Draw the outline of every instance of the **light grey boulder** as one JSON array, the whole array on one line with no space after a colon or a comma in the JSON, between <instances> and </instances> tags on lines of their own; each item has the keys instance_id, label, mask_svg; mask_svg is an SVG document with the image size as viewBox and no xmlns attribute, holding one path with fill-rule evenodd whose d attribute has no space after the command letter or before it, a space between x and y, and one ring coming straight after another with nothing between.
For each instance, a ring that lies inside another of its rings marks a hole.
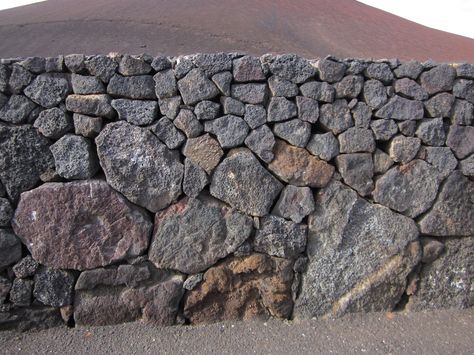
<instances>
[{"instance_id":1,"label":"light grey boulder","mask_svg":"<svg viewBox=\"0 0 474 355\"><path fill-rule=\"evenodd\" d=\"M116 99L111 101L111 106L117 111L119 120L124 120L132 124L141 126L142 125L148 125L153 123L157 117L158 113L158 103L154 101L134 100L126 99Z\"/></svg>"},{"instance_id":2,"label":"light grey boulder","mask_svg":"<svg viewBox=\"0 0 474 355\"><path fill-rule=\"evenodd\" d=\"M426 91L430 95L432 95L442 91L451 91L453 87L455 76L456 78L456 73L455 69L451 66L447 64L442 64L436 66L428 71L424 72L420 75L420 81L421 85Z\"/></svg>"},{"instance_id":3,"label":"light grey boulder","mask_svg":"<svg viewBox=\"0 0 474 355\"><path fill-rule=\"evenodd\" d=\"M374 169L374 174L382 174L386 172L394 163L394 162L390 157L390 156L383 151L377 148L374 153L373 157Z\"/></svg>"},{"instance_id":4,"label":"light grey boulder","mask_svg":"<svg viewBox=\"0 0 474 355\"><path fill-rule=\"evenodd\" d=\"M119 63L118 72L122 75L126 76L141 75L149 74L152 69L151 65L141 58L134 56L128 55L124 55Z\"/></svg>"},{"instance_id":5,"label":"light grey boulder","mask_svg":"<svg viewBox=\"0 0 474 355\"><path fill-rule=\"evenodd\" d=\"M421 140L418 138L410 137L406 137L402 135L398 135L391 140L389 146L389 154L392 159L396 162L400 163L405 164L409 162L415 158L420 148L421 144Z\"/></svg>"},{"instance_id":6,"label":"light grey boulder","mask_svg":"<svg viewBox=\"0 0 474 355\"><path fill-rule=\"evenodd\" d=\"M261 105L256 105L249 104L245 105L245 112L244 119L248 125L251 129L254 129L266 123L267 117L267 113L265 109L266 108Z\"/></svg>"},{"instance_id":7,"label":"light grey boulder","mask_svg":"<svg viewBox=\"0 0 474 355\"><path fill-rule=\"evenodd\" d=\"M294 146L305 148L311 136L311 123L303 121L299 119L293 119L285 122L276 123L274 126L273 131L276 136L281 138L285 140Z\"/></svg>"},{"instance_id":8,"label":"light grey boulder","mask_svg":"<svg viewBox=\"0 0 474 355\"><path fill-rule=\"evenodd\" d=\"M221 110L220 104L212 101L205 100L198 103L197 103L194 109L194 114L196 115L197 119L201 121L208 120L212 120L218 117Z\"/></svg>"},{"instance_id":9,"label":"light grey boulder","mask_svg":"<svg viewBox=\"0 0 474 355\"><path fill-rule=\"evenodd\" d=\"M344 99L338 99L332 104L325 104L321 106L320 110L320 114L319 121L326 129L331 131L336 135L346 130L354 125L354 124L350 110L346 100Z\"/></svg>"},{"instance_id":10,"label":"light grey boulder","mask_svg":"<svg viewBox=\"0 0 474 355\"><path fill-rule=\"evenodd\" d=\"M313 99L301 96L296 96L296 102L298 110L298 118L303 121L311 123L316 123L319 117L319 108L318 101Z\"/></svg>"},{"instance_id":11,"label":"light grey boulder","mask_svg":"<svg viewBox=\"0 0 474 355\"><path fill-rule=\"evenodd\" d=\"M375 149L375 142L374 137L371 130L362 128L351 127L342 133L338 137L339 145L339 149L340 153L349 153L368 152L372 153Z\"/></svg>"},{"instance_id":12,"label":"light grey boulder","mask_svg":"<svg viewBox=\"0 0 474 355\"><path fill-rule=\"evenodd\" d=\"M255 57L249 56L244 56L233 60L233 63L232 67L234 80L237 82L242 82L261 81L266 79L265 75L262 69L261 63L259 59Z\"/></svg>"},{"instance_id":13,"label":"light grey boulder","mask_svg":"<svg viewBox=\"0 0 474 355\"><path fill-rule=\"evenodd\" d=\"M334 87L326 82L310 81L305 83L300 86L300 91L302 95L309 98L327 103L333 102L335 98L335 91Z\"/></svg>"},{"instance_id":14,"label":"light grey boulder","mask_svg":"<svg viewBox=\"0 0 474 355\"><path fill-rule=\"evenodd\" d=\"M249 127L243 119L237 116L231 115L226 115L211 121L204 121L204 131L214 134L217 138L221 147L224 148L229 148L236 147L242 144L247 136L249 131Z\"/></svg>"},{"instance_id":15,"label":"light grey boulder","mask_svg":"<svg viewBox=\"0 0 474 355\"><path fill-rule=\"evenodd\" d=\"M325 58L318 61L317 66L319 77L322 81L325 81L330 83L334 83L340 81L343 77L345 73L346 69L346 64L338 62Z\"/></svg>"},{"instance_id":16,"label":"light grey boulder","mask_svg":"<svg viewBox=\"0 0 474 355\"><path fill-rule=\"evenodd\" d=\"M335 159L337 168L344 182L349 186L358 192L361 196L365 196L372 192L374 184L373 185L374 166L372 156L370 153L353 153L351 154L340 154Z\"/></svg>"},{"instance_id":17,"label":"light grey boulder","mask_svg":"<svg viewBox=\"0 0 474 355\"><path fill-rule=\"evenodd\" d=\"M306 148L310 153L317 156L321 159L326 161L330 161L339 154L339 144L337 138L330 132L322 134L314 134L309 141Z\"/></svg>"},{"instance_id":18,"label":"light grey boulder","mask_svg":"<svg viewBox=\"0 0 474 355\"><path fill-rule=\"evenodd\" d=\"M366 103L373 109L377 109L383 106L388 100L386 91L385 87L381 81L375 80L369 80L364 83L363 92L363 96Z\"/></svg>"},{"instance_id":19,"label":"light grey boulder","mask_svg":"<svg viewBox=\"0 0 474 355\"><path fill-rule=\"evenodd\" d=\"M458 159L463 159L474 152L474 127L470 126L451 125L449 129L446 141L446 145L451 148L454 153Z\"/></svg>"},{"instance_id":20,"label":"light grey boulder","mask_svg":"<svg viewBox=\"0 0 474 355\"><path fill-rule=\"evenodd\" d=\"M18 64L13 64L11 67L11 72L9 76L8 81L5 78L5 82L9 85L4 84L5 89L1 91L5 91L7 86L12 94L21 94L24 88L29 85L35 76L30 72L22 66Z\"/></svg>"},{"instance_id":21,"label":"light grey boulder","mask_svg":"<svg viewBox=\"0 0 474 355\"><path fill-rule=\"evenodd\" d=\"M450 117L451 112L453 104L454 104L455 98L451 93L442 92L432 97L428 100L424 102L424 105L429 117Z\"/></svg>"},{"instance_id":22,"label":"light grey boulder","mask_svg":"<svg viewBox=\"0 0 474 355\"><path fill-rule=\"evenodd\" d=\"M219 91L215 84L210 80L206 76L200 69L192 69L186 76L178 81L178 85L179 91L183 100L186 105L191 105L195 104L200 101L212 99L218 95Z\"/></svg>"},{"instance_id":23,"label":"light grey boulder","mask_svg":"<svg viewBox=\"0 0 474 355\"><path fill-rule=\"evenodd\" d=\"M181 96L176 96L170 98L162 99L158 100L158 102L161 114L162 114L173 121L176 117L179 111L180 105L181 107L182 101Z\"/></svg>"},{"instance_id":24,"label":"light grey boulder","mask_svg":"<svg viewBox=\"0 0 474 355\"><path fill-rule=\"evenodd\" d=\"M42 111L37 118L34 123L34 127L38 129L41 134L48 138L57 139L69 132L73 129L73 123L72 119L69 114L58 108L53 108Z\"/></svg>"},{"instance_id":25,"label":"light grey boulder","mask_svg":"<svg viewBox=\"0 0 474 355\"><path fill-rule=\"evenodd\" d=\"M377 141L387 141L391 139L398 131L398 127L394 120L388 119L377 119L379 120L374 120L370 122L370 127Z\"/></svg>"},{"instance_id":26,"label":"light grey boulder","mask_svg":"<svg viewBox=\"0 0 474 355\"><path fill-rule=\"evenodd\" d=\"M115 111L111 105L111 100L110 96L102 94L98 94L94 95L69 95L66 99L66 110L85 115L104 117L109 118L113 118L115 115Z\"/></svg>"},{"instance_id":27,"label":"light grey boulder","mask_svg":"<svg viewBox=\"0 0 474 355\"><path fill-rule=\"evenodd\" d=\"M361 91L364 85L364 78L359 75L347 75L340 81L334 84L334 86L336 93L336 98L349 98L347 99L357 98Z\"/></svg>"},{"instance_id":28,"label":"light grey boulder","mask_svg":"<svg viewBox=\"0 0 474 355\"><path fill-rule=\"evenodd\" d=\"M472 155L467 158L461 161L460 162L460 168L462 173L466 176L470 177L474 177L474 155Z\"/></svg>"},{"instance_id":29,"label":"light grey boulder","mask_svg":"<svg viewBox=\"0 0 474 355\"><path fill-rule=\"evenodd\" d=\"M174 74L173 70L169 69L167 70L161 71L157 73L153 76L155 83L155 90L156 96L160 99L169 98L177 95L178 90L176 78Z\"/></svg>"},{"instance_id":30,"label":"light grey boulder","mask_svg":"<svg viewBox=\"0 0 474 355\"><path fill-rule=\"evenodd\" d=\"M365 76L369 78L369 79L381 81L383 84L388 85L393 81L394 77L390 67L387 63L371 63L365 70L364 72Z\"/></svg>"},{"instance_id":31,"label":"light grey boulder","mask_svg":"<svg viewBox=\"0 0 474 355\"><path fill-rule=\"evenodd\" d=\"M74 113L73 116L74 130L76 135L80 135L89 138L94 138L101 132L103 122L101 117L93 117L85 115Z\"/></svg>"},{"instance_id":32,"label":"light grey boulder","mask_svg":"<svg viewBox=\"0 0 474 355\"><path fill-rule=\"evenodd\" d=\"M170 149L175 149L179 147L184 143L186 139L183 133L177 129L173 122L166 117L162 117L156 124L152 126L152 131L159 139L161 141Z\"/></svg>"},{"instance_id":33,"label":"light grey boulder","mask_svg":"<svg viewBox=\"0 0 474 355\"><path fill-rule=\"evenodd\" d=\"M423 102L416 100L409 100L396 95L390 99L390 100L375 113L375 117L384 118L399 120L416 120L424 118L424 111Z\"/></svg>"},{"instance_id":34,"label":"light grey boulder","mask_svg":"<svg viewBox=\"0 0 474 355\"><path fill-rule=\"evenodd\" d=\"M272 75L268 80L268 85L272 96L283 97L289 98L297 96L299 91L297 85L289 80L284 79L276 75Z\"/></svg>"},{"instance_id":35,"label":"light grey boulder","mask_svg":"<svg viewBox=\"0 0 474 355\"><path fill-rule=\"evenodd\" d=\"M232 67L232 56L227 53L219 52L221 53L211 53L197 54L192 57L192 60L195 65L202 70L207 77L210 77L217 73L224 71L229 71Z\"/></svg>"},{"instance_id":36,"label":"light grey boulder","mask_svg":"<svg viewBox=\"0 0 474 355\"><path fill-rule=\"evenodd\" d=\"M267 119L268 122L275 122L284 121L292 118L297 116L297 107L295 103L283 97L271 97L268 108Z\"/></svg>"},{"instance_id":37,"label":"light grey boulder","mask_svg":"<svg viewBox=\"0 0 474 355\"><path fill-rule=\"evenodd\" d=\"M155 81L151 75L127 76L126 77L116 74L110 79L110 80L107 86L107 93L113 96L127 98L131 99L152 100L156 99L155 88Z\"/></svg>"},{"instance_id":38,"label":"light grey boulder","mask_svg":"<svg viewBox=\"0 0 474 355\"><path fill-rule=\"evenodd\" d=\"M463 125L472 126L474 122L474 105L464 100L455 100L453 108L451 112L451 120L452 124L459 125Z\"/></svg>"},{"instance_id":39,"label":"light grey boulder","mask_svg":"<svg viewBox=\"0 0 474 355\"><path fill-rule=\"evenodd\" d=\"M412 60L407 62L403 63L393 71L395 75L397 78L401 78L406 77L411 79L416 80L422 72L423 70L423 65L417 61Z\"/></svg>"},{"instance_id":40,"label":"light grey boulder","mask_svg":"<svg viewBox=\"0 0 474 355\"><path fill-rule=\"evenodd\" d=\"M224 71L216 74L212 76L212 80L222 94L226 96L230 96L231 94L231 84L233 77L232 73L228 71Z\"/></svg>"},{"instance_id":41,"label":"light grey boulder","mask_svg":"<svg viewBox=\"0 0 474 355\"><path fill-rule=\"evenodd\" d=\"M86 76L78 74L71 74L71 80L72 90L74 94L79 94L83 95L92 94L100 94L105 93L105 87L101 80L94 76Z\"/></svg>"},{"instance_id":42,"label":"light grey boulder","mask_svg":"<svg viewBox=\"0 0 474 355\"><path fill-rule=\"evenodd\" d=\"M88 58L84 61L84 65L88 72L92 75L97 77L105 83L108 83L117 70L119 64L115 59L110 56L101 55L98 55Z\"/></svg>"},{"instance_id":43,"label":"light grey boulder","mask_svg":"<svg viewBox=\"0 0 474 355\"><path fill-rule=\"evenodd\" d=\"M273 57L269 64L269 68L272 74L276 75L282 78L293 82L297 84L304 82L316 74L316 68L309 61L294 54L285 54Z\"/></svg>"},{"instance_id":44,"label":"light grey boulder","mask_svg":"<svg viewBox=\"0 0 474 355\"><path fill-rule=\"evenodd\" d=\"M172 64L170 60L167 57L163 56L157 56L155 57L154 57L150 64L151 66L156 72L161 71L172 68Z\"/></svg>"},{"instance_id":45,"label":"light grey boulder","mask_svg":"<svg viewBox=\"0 0 474 355\"><path fill-rule=\"evenodd\" d=\"M446 139L446 135L442 118L434 118L432 119L422 120L419 124L416 132L416 136L421 139L424 145L435 146L443 146Z\"/></svg>"},{"instance_id":46,"label":"light grey boulder","mask_svg":"<svg viewBox=\"0 0 474 355\"><path fill-rule=\"evenodd\" d=\"M454 155L449 147L422 147L419 154L421 158L431 165L437 169L440 179L444 180L457 166L458 162Z\"/></svg>"},{"instance_id":47,"label":"light grey boulder","mask_svg":"<svg viewBox=\"0 0 474 355\"><path fill-rule=\"evenodd\" d=\"M267 84L253 83L246 84L235 84L231 85L230 96L238 100L248 104L261 104L265 103L268 95L268 91Z\"/></svg>"},{"instance_id":48,"label":"light grey boulder","mask_svg":"<svg viewBox=\"0 0 474 355\"><path fill-rule=\"evenodd\" d=\"M266 124L252 130L248 135L244 141L246 146L253 152L262 160L267 163L269 163L273 160L274 156L273 152L273 148L275 144L275 139L273 133L270 128Z\"/></svg>"},{"instance_id":49,"label":"light grey boulder","mask_svg":"<svg viewBox=\"0 0 474 355\"><path fill-rule=\"evenodd\" d=\"M34 79L24 90L24 94L34 102L43 107L50 108L56 106L65 99L70 90L70 85L65 74L41 74Z\"/></svg>"},{"instance_id":50,"label":"light grey boulder","mask_svg":"<svg viewBox=\"0 0 474 355\"><path fill-rule=\"evenodd\" d=\"M372 120L372 111L370 107L366 104L363 102L359 101L352 109L351 107L351 111L354 121L354 123L355 127L362 128L369 128L370 124Z\"/></svg>"},{"instance_id":51,"label":"light grey boulder","mask_svg":"<svg viewBox=\"0 0 474 355\"><path fill-rule=\"evenodd\" d=\"M407 78L403 78L395 81L394 85L394 89L396 93L406 97L410 99L420 100L424 100L428 99L428 93L415 81L411 79Z\"/></svg>"},{"instance_id":52,"label":"light grey boulder","mask_svg":"<svg viewBox=\"0 0 474 355\"><path fill-rule=\"evenodd\" d=\"M43 57L33 56L35 57L28 57L18 62L18 64L22 66L26 69L35 74L39 74L44 73L45 69L46 59Z\"/></svg>"},{"instance_id":53,"label":"light grey boulder","mask_svg":"<svg viewBox=\"0 0 474 355\"><path fill-rule=\"evenodd\" d=\"M0 109L0 120L2 120L9 123L18 124L24 123L28 120L29 116L36 107L35 103L26 97L22 95L12 95L4 105Z\"/></svg>"},{"instance_id":54,"label":"light grey boulder","mask_svg":"<svg viewBox=\"0 0 474 355\"><path fill-rule=\"evenodd\" d=\"M70 72L75 73L80 73L84 71L85 69L85 55L83 54L72 54L64 56L64 63L66 67Z\"/></svg>"},{"instance_id":55,"label":"light grey boulder","mask_svg":"<svg viewBox=\"0 0 474 355\"><path fill-rule=\"evenodd\" d=\"M245 113L245 104L233 98L224 96L221 96L220 100L224 115L228 115L229 114L243 117Z\"/></svg>"}]
</instances>

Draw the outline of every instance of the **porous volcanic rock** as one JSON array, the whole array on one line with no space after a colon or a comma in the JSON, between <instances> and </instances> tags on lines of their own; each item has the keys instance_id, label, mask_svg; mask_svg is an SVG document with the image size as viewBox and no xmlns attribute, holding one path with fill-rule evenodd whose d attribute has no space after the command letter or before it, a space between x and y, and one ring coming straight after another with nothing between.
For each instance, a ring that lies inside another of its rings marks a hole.
<instances>
[{"instance_id":1,"label":"porous volcanic rock","mask_svg":"<svg viewBox=\"0 0 474 355\"><path fill-rule=\"evenodd\" d=\"M34 280L34 287L33 294L36 299L45 305L56 307L60 307L72 304L73 300L73 290L75 278L74 277L73 272L42 267L35 275Z\"/></svg>"},{"instance_id":2,"label":"porous volcanic rock","mask_svg":"<svg viewBox=\"0 0 474 355\"><path fill-rule=\"evenodd\" d=\"M70 89L69 83L64 74L41 74L35 78L29 86L25 88L24 92L26 96L36 103L46 108L51 108L57 105L65 99Z\"/></svg>"}]
</instances>

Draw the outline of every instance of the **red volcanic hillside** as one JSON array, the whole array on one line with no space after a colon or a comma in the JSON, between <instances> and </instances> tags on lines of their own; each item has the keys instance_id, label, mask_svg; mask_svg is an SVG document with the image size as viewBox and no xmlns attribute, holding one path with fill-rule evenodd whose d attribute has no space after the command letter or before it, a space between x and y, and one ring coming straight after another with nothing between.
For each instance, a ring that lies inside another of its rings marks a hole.
<instances>
[{"instance_id":1,"label":"red volcanic hillside","mask_svg":"<svg viewBox=\"0 0 474 355\"><path fill-rule=\"evenodd\" d=\"M243 51L255 54L270 52L294 52L307 57L318 57L332 54L341 57L394 57L423 60L431 58L437 61L474 61L474 40L425 27L353 0L140 0L49 0L44 2L0 12L0 56L51 55L76 52L95 53L121 52L136 53L147 52L151 54L163 53L172 55L199 52L230 51Z\"/></svg>"}]
</instances>

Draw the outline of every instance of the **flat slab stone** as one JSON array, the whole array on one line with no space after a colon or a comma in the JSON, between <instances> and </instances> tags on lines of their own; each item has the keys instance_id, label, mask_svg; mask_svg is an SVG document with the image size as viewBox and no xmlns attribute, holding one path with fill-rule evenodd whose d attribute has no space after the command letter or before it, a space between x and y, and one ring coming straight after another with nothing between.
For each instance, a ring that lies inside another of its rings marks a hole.
<instances>
[{"instance_id":1,"label":"flat slab stone","mask_svg":"<svg viewBox=\"0 0 474 355\"><path fill-rule=\"evenodd\" d=\"M309 259L307 271L302 275L301 293L295 302L294 317L298 319L327 316L339 316L352 312L386 311L391 310L396 306L406 287L406 278L421 257L421 249L417 241L418 235L417 227L411 219L396 213L385 207L370 203L359 197L356 193L339 182L334 181L318 193L316 199L316 210L309 218L307 254Z\"/></svg>"},{"instance_id":2,"label":"flat slab stone","mask_svg":"<svg viewBox=\"0 0 474 355\"><path fill-rule=\"evenodd\" d=\"M155 83L152 75L144 75L124 77L119 75L115 75L111 78L107 88L107 93L114 96L123 97L133 99L138 99L151 100L156 99L155 88Z\"/></svg>"},{"instance_id":3,"label":"flat slab stone","mask_svg":"<svg viewBox=\"0 0 474 355\"><path fill-rule=\"evenodd\" d=\"M111 100L110 96L103 94L99 94L97 95L69 95L66 99L65 103L66 105L66 109L73 112L93 116L99 116L108 118L112 118L115 116L115 112L111 104Z\"/></svg>"},{"instance_id":4,"label":"flat slab stone","mask_svg":"<svg viewBox=\"0 0 474 355\"><path fill-rule=\"evenodd\" d=\"M118 116L120 120L125 120L130 123L137 125L148 125L152 123L157 118L158 112L158 103L154 101L134 100L124 99L116 99L111 102L112 107L118 112Z\"/></svg>"},{"instance_id":5,"label":"flat slab stone","mask_svg":"<svg viewBox=\"0 0 474 355\"><path fill-rule=\"evenodd\" d=\"M215 199L208 197L202 197L198 199L185 198L161 212L155 215L155 227L149 253L149 260L159 268L177 270L187 274L193 274L203 271L236 250L251 234L253 223L252 219L244 214L230 208L225 204Z\"/></svg>"},{"instance_id":6,"label":"flat slab stone","mask_svg":"<svg viewBox=\"0 0 474 355\"><path fill-rule=\"evenodd\" d=\"M180 163L177 151L171 151L148 129L134 126L124 121L108 124L96 139L97 150L100 163L104 171L108 183L114 188L125 195L130 201L155 212L168 206L176 200L181 194L181 184L184 172L184 166Z\"/></svg>"},{"instance_id":7,"label":"flat slab stone","mask_svg":"<svg viewBox=\"0 0 474 355\"><path fill-rule=\"evenodd\" d=\"M147 248L152 226L148 216L144 211L128 202L125 198L110 187L105 181L91 180L66 183L48 183L30 191L23 193L17 208L12 224L15 232L29 249L33 257L42 264L55 268L82 270L103 266L142 254Z\"/></svg>"}]
</instances>

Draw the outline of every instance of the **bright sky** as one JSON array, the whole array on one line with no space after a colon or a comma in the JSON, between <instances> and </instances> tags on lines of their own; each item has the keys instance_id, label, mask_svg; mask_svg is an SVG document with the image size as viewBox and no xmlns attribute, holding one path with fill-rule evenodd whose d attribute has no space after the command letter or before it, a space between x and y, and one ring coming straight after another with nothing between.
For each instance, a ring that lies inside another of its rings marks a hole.
<instances>
[{"instance_id":1,"label":"bright sky","mask_svg":"<svg viewBox=\"0 0 474 355\"><path fill-rule=\"evenodd\" d=\"M358 0L358 1L397 15L432 28L454 33L468 37L474 38L474 0L402 0Z\"/></svg>"},{"instance_id":2,"label":"bright sky","mask_svg":"<svg viewBox=\"0 0 474 355\"><path fill-rule=\"evenodd\" d=\"M40 2L45 1L47 0L0 0L0 10L11 8L12 8L25 5Z\"/></svg>"}]
</instances>

